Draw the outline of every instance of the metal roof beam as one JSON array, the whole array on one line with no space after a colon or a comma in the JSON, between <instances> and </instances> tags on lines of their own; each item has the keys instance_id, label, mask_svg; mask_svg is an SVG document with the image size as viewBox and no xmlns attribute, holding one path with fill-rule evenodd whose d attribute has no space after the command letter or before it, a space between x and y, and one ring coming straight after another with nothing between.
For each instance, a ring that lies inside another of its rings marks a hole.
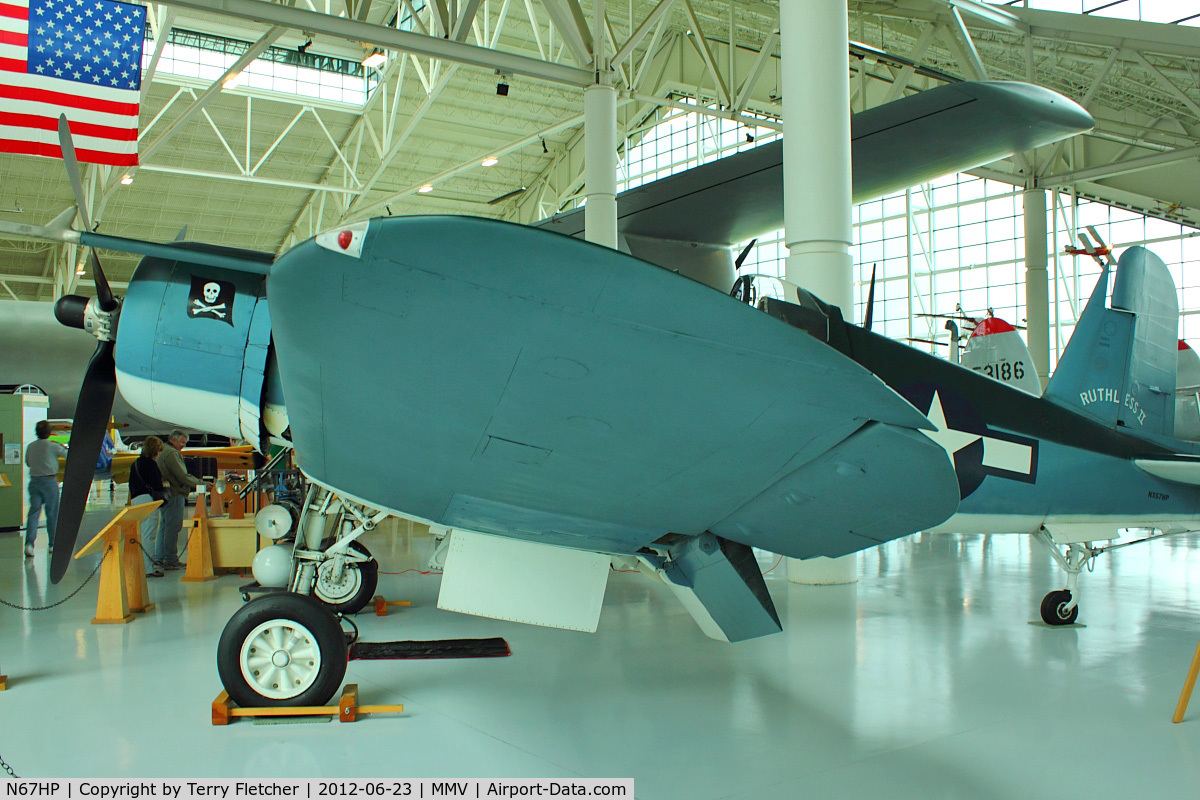
<instances>
[{"instance_id":1,"label":"metal roof beam","mask_svg":"<svg viewBox=\"0 0 1200 800\"><path fill-rule=\"evenodd\" d=\"M175 167L164 165L142 164L141 171L154 172L192 177L222 180L317 192L326 192L350 195L359 194L356 188L344 188L331 185L292 181L248 175Z\"/></svg>"},{"instance_id":2,"label":"metal roof beam","mask_svg":"<svg viewBox=\"0 0 1200 800\"><path fill-rule=\"evenodd\" d=\"M707 67L713 78L722 104L728 107L732 104L728 87L724 78L720 73L706 38L703 33L690 0L683 0L686 15L692 27L693 43Z\"/></svg>"},{"instance_id":3,"label":"metal roof beam","mask_svg":"<svg viewBox=\"0 0 1200 800\"><path fill-rule=\"evenodd\" d=\"M938 31L938 24L933 24L925 27L908 56L912 63L907 64L895 78L887 94L880 104L885 104L899 99L907 85L915 73L918 64Z\"/></svg>"},{"instance_id":4,"label":"metal roof beam","mask_svg":"<svg viewBox=\"0 0 1200 800\"><path fill-rule=\"evenodd\" d=\"M1063 186L1086 181L1095 181L1140 171L1184 160L1195 160L1200 158L1200 145L1134 159L1047 177L1040 184L1046 187Z\"/></svg>"},{"instance_id":5,"label":"metal roof beam","mask_svg":"<svg viewBox=\"0 0 1200 800\"><path fill-rule=\"evenodd\" d=\"M1027 33L1030 27L1018 17L1001 9L972 0L948 0L948 4L957 17L959 11L972 15L972 16L1021 33Z\"/></svg>"},{"instance_id":6,"label":"metal roof beam","mask_svg":"<svg viewBox=\"0 0 1200 800\"><path fill-rule=\"evenodd\" d=\"M577 62L583 66L592 63L592 41L584 18L576 0L543 0L543 5L546 9L554 26L558 31ZM570 4L570 8L565 4Z\"/></svg>"},{"instance_id":7,"label":"metal roof beam","mask_svg":"<svg viewBox=\"0 0 1200 800\"><path fill-rule=\"evenodd\" d=\"M972 79L983 81L989 80L986 68L983 64L972 38L957 8L951 6L951 20L953 29L957 34L956 47L961 53L960 61L965 60L964 67L969 67L974 74Z\"/></svg>"},{"instance_id":8,"label":"metal roof beam","mask_svg":"<svg viewBox=\"0 0 1200 800\"><path fill-rule=\"evenodd\" d=\"M201 111L213 97L222 91L224 82L239 74L277 39L284 32L284 28L276 26L270 29L227 69L223 75L215 81L202 93L150 143L140 149L139 159L147 158L167 141L175 132L195 114Z\"/></svg>"},{"instance_id":9,"label":"metal roof beam","mask_svg":"<svg viewBox=\"0 0 1200 800\"><path fill-rule=\"evenodd\" d=\"M1170 94L1184 104L1187 108L1196 118L1200 119L1200 106L1183 92L1180 88L1171 81L1156 67L1149 62L1142 53L1133 50L1125 49L1122 54L1133 59L1154 77L1157 83Z\"/></svg>"},{"instance_id":10,"label":"metal roof beam","mask_svg":"<svg viewBox=\"0 0 1200 800\"><path fill-rule=\"evenodd\" d=\"M1015 7L1010 7L1013 14L1029 25L1029 33L1034 36L1118 48L1124 47L1135 50L1194 58L1200 58L1195 28L1077 14L1070 14Z\"/></svg>"},{"instance_id":11,"label":"metal roof beam","mask_svg":"<svg viewBox=\"0 0 1200 800\"><path fill-rule=\"evenodd\" d=\"M659 4L650 12L630 37L620 48L613 57L610 63L613 68L620 66L634 51L637 47L652 30L662 16L671 9L675 0L660 0Z\"/></svg>"},{"instance_id":12,"label":"metal roof beam","mask_svg":"<svg viewBox=\"0 0 1200 800\"><path fill-rule=\"evenodd\" d=\"M461 12L461 16L457 21L453 34L451 38L457 42L464 42L470 30L482 0L466 0Z\"/></svg>"},{"instance_id":13,"label":"metal roof beam","mask_svg":"<svg viewBox=\"0 0 1200 800\"><path fill-rule=\"evenodd\" d=\"M554 83L583 87L594 82L593 71L440 38L276 4L262 0L165 0L164 4L210 13L216 13L295 30L301 30L374 46L503 72L509 75L519 74Z\"/></svg>"}]
</instances>

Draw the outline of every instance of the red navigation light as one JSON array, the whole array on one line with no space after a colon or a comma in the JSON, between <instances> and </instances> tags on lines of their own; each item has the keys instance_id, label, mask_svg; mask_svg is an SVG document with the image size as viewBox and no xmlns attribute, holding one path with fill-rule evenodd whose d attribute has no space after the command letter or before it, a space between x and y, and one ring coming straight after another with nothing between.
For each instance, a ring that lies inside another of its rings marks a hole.
<instances>
[{"instance_id":1,"label":"red navigation light","mask_svg":"<svg viewBox=\"0 0 1200 800\"><path fill-rule=\"evenodd\" d=\"M337 244L344 250L348 249L353 240L353 232L349 230L343 230L337 234Z\"/></svg>"}]
</instances>

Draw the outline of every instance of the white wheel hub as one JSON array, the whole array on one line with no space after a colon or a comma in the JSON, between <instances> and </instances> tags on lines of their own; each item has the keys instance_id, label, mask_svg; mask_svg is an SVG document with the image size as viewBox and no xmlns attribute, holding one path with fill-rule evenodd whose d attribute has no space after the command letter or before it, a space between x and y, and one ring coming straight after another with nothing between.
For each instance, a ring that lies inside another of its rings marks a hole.
<instances>
[{"instance_id":1,"label":"white wheel hub","mask_svg":"<svg viewBox=\"0 0 1200 800\"><path fill-rule=\"evenodd\" d=\"M288 619L276 619L264 622L253 629L244 639L239 653L239 664L243 677L254 691L269 699L284 700L297 696L309 688L318 676L322 661L316 638L308 628L298 622Z\"/></svg>"},{"instance_id":2,"label":"white wheel hub","mask_svg":"<svg viewBox=\"0 0 1200 800\"><path fill-rule=\"evenodd\" d=\"M335 569L335 559L329 559L318 565L316 585L313 590L323 601L336 604L347 600L357 592L362 582L361 572L357 562L347 562L343 564L340 581L335 581L334 577Z\"/></svg>"}]
</instances>

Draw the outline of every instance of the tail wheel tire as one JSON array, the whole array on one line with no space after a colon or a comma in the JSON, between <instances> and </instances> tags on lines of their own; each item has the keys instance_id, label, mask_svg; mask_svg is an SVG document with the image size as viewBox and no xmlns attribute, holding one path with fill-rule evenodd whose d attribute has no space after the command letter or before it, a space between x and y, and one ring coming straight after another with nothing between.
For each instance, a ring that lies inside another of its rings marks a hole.
<instances>
[{"instance_id":1,"label":"tail wheel tire","mask_svg":"<svg viewBox=\"0 0 1200 800\"><path fill-rule=\"evenodd\" d=\"M242 606L227 623L220 638L217 651L217 665L220 678L231 699L243 707L324 705L338 689L345 675L347 660L346 641L337 618L326 608L310 598L287 593L259 597Z\"/></svg>"},{"instance_id":2,"label":"tail wheel tire","mask_svg":"<svg viewBox=\"0 0 1200 800\"><path fill-rule=\"evenodd\" d=\"M1069 612L1066 607L1072 597L1072 593L1067 590L1057 590L1047 594L1042 601L1040 610L1043 621L1049 625L1068 625L1075 622L1079 613L1078 605L1071 607Z\"/></svg>"},{"instance_id":3,"label":"tail wheel tire","mask_svg":"<svg viewBox=\"0 0 1200 800\"><path fill-rule=\"evenodd\" d=\"M334 560L330 559L323 562L317 567L313 595L333 612L343 614L354 614L366 606L374 596L378 582L378 562L372 558L369 549L355 541L350 544L350 549L371 560L364 562L349 562L344 565L341 582L333 581Z\"/></svg>"}]
</instances>

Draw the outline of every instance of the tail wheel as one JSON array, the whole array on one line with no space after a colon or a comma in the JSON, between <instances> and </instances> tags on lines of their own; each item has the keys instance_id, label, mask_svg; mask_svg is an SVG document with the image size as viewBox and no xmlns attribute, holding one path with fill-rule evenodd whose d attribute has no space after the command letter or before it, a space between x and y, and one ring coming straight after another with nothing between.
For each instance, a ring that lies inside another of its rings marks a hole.
<instances>
[{"instance_id":1,"label":"tail wheel","mask_svg":"<svg viewBox=\"0 0 1200 800\"><path fill-rule=\"evenodd\" d=\"M1078 617L1079 609L1078 605L1074 606L1067 610L1067 605L1073 596L1069 590L1057 590L1047 594L1042 601L1040 610L1043 621L1049 625L1068 625L1074 623Z\"/></svg>"},{"instance_id":2,"label":"tail wheel","mask_svg":"<svg viewBox=\"0 0 1200 800\"><path fill-rule=\"evenodd\" d=\"M368 549L355 540L350 545L350 549L371 560L364 562L351 562L344 564L340 581L335 582L333 575L334 563L332 559L324 561L318 566L313 592L314 596L335 613L346 614L354 614L366 606L374 596L378 581L378 562L372 558Z\"/></svg>"},{"instance_id":3,"label":"tail wheel","mask_svg":"<svg viewBox=\"0 0 1200 800\"><path fill-rule=\"evenodd\" d=\"M259 597L241 607L230 619L221 635L217 652L218 673L224 687L234 701L243 707L324 705L336 692L344 678L347 662L346 640L336 617L325 607L309 598L293 594L281 593Z\"/></svg>"}]
</instances>

